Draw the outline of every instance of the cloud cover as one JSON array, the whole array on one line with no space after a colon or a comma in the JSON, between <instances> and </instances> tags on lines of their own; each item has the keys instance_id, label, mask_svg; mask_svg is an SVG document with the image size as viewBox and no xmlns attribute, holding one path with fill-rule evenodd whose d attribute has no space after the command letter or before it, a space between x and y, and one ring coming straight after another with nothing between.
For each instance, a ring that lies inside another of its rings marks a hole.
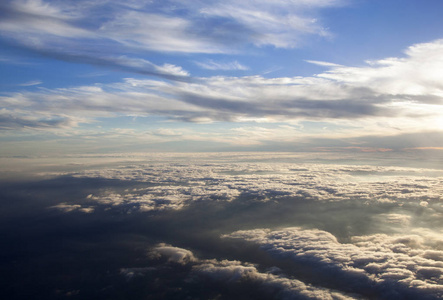
<instances>
[{"instance_id":1,"label":"cloud cover","mask_svg":"<svg viewBox=\"0 0 443 300\"><path fill-rule=\"evenodd\" d=\"M341 165L272 163L236 163L230 162L166 164L158 162L154 164L126 166L122 168L101 170L93 170L70 174L79 178L103 178L113 180L132 181L150 183L149 187L142 187L117 193L111 190L98 195L89 195L86 200L92 205L98 204L142 211L180 210L194 203L205 202L223 202L228 203L233 201L246 202L289 201L302 198L308 201L323 202L345 202L350 201L366 206L391 205L413 211L425 207L429 210L428 220L435 220L441 209L442 193L442 174L428 169L358 165ZM382 217L389 223L406 223L412 217L402 214L394 214ZM231 159L227 154L226 159Z\"/></svg>"},{"instance_id":2,"label":"cloud cover","mask_svg":"<svg viewBox=\"0 0 443 300\"><path fill-rule=\"evenodd\" d=\"M71 3L56 1L30 0L4 1L2 5L3 16L0 29L6 35L29 47L44 47L41 49L50 49L59 46L71 45L74 40L84 39L91 47L93 43L116 46L120 49L132 49L162 51L199 53L230 52L233 46L249 44L262 45L272 45L278 47L292 47L296 45L298 36L304 34L326 35L326 31L310 15L313 10L340 5L342 1L247 1L240 3L233 1L218 3L210 1L195 1L191 3L182 1L134 1L123 3L116 1L78 1ZM34 38L30 41L25 40L30 36ZM86 48L90 51L94 48Z\"/></svg>"},{"instance_id":3,"label":"cloud cover","mask_svg":"<svg viewBox=\"0 0 443 300\"><path fill-rule=\"evenodd\" d=\"M442 296L443 255L442 250L442 170L394 166L386 157L369 165L325 162L322 156L314 162L299 154L265 153L163 154L131 157L124 155L85 155L81 161L68 157L64 164L56 164L53 158L40 161L39 174L32 181L2 182L1 197L10 201L2 201L2 230L13 249L2 249L5 254L25 253L11 262L3 262L14 276L7 280L38 286L38 296L56 289L66 293L77 291L79 297L95 296L110 299L149 295L153 298L165 299L189 297L243 299L346 299L376 298L381 299L404 298L437 299ZM72 267L60 274L60 262ZM23 158L28 173L31 158ZM86 272L90 279L86 286L84 280ZM29 266L25 269L17 268L17 264ZM29 284L37 277L37 283Z\"/></svg>"},{"instance_id":4,"label":"cloud cover","mask_svg":"<svg viewBox=\"0 0 443 300\"><path fill-rule=\"evenodd\" d=\"M443 63L442 54L443 41L437 40L429 43L413 45L407 49L403 58L391 58L370 62L364 67L328 66L329 70L311 77L267 78L261 76L227 77L222 76L194 78L179 67L171 65L158 66L144 60L125 57L114 59L115 63L138 72L146 72L173 79L173 81L128 78L118 83L55 89L40 89L36 91L4 94L0 98L3 114L10 116L4 129L22 127L19 120L35 118L35 127L41 127L45 120L74 119L83 118L84 122L91 122L100 117L114 117L123 115L150 116L162 116L176 121L197 122L266 122L271 123L284 122L295 123L304 121L323 122L343 129L333 131L337 137L355 137L365 135L369 132L375 135L394 135L400 133L416 133L426 131L438 131L442 129L441 123L443 88L439 80ZM34 127L30 122L27 128ZM186 79L177 81L178 77ZM17 125L12 124L15 118Z\"/></svg>"}]
</instances>

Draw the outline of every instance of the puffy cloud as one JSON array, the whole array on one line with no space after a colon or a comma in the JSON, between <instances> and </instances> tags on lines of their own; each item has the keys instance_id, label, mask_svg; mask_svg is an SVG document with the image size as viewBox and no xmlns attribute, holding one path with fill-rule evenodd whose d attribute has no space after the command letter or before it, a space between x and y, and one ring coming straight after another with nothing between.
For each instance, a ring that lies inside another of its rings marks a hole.
<instances>
[{"instance_id":1,"label":"puffy cloud","mask_svg":"<svg viewBox=\"0 0 443 300\"><path fill-rule=\"evenodd\" d=\"M182 165L167 165L161 164L127 167L120 169L110 169L98 171L87 171L73 175L83 177L100 177L124 180L134 180L162 184L158 187L147 188L143 191L156 193L161 192L194 196L208 194L213 194L219 198L225 193L226 199L231 200L242 193L252 195L261 195L265 197L280 196L296 196L302 192L316 200L340 200L359 199L367 201L374 201L387 198L400 201L410 199L418 204L417 200L437 201L441 199L440 177L428 177L421 175L431 170L408 168L341 165L258 163L216 163L209 165L191 164L187 163ZM379 180L378 176L385 176L386 180ZM394 220L396 215L391 215Z\"/></svg>"},{"instance_id":2,"label":"puffy cloud","mask_svg":"<svg viewBox=\"0 0 443 300\"><path fill-rule=\"evenodd\" d=\"M128 280L132 279L135 277L139 276L143 276L148 272L156 270L154 269L156 268L149 267L145 267L143 268L123 268L120 270L120 274L124 275Z\"/></svg>"},{"instance_id":3,"label":"puffy cloud","mask_svg":"<svg viewBox=\"0 0 443 300\"><path fill-rule=\"evenodd\" d=\"M303 229L298 227L272 231L268 229L242 230L223 236L227 238L240 239L256 243L265 251L274 257L281 258L288 258L300 264L307 264L316 269L316 275L327 281L332 281L336 278L346 281L352 291L356 291L360 289L374 289L382 298L386 298L385 292L394 290L402 297L422 293L424 297L429 296L441 297L443 293L442 277L443 267L440 250L431 250L442 243L441 236L418 230L417 234L403 235L390 235L380 234L352 237L350 243L341 243L330 233L316 229Z\"/></svg>"},{"instance_id":4,"label":"puffy cloud","mask_svg":"<svg viewBox=\"0 0 443 300\"><path fill-rule=\"evenodd\" d=\"M159 245L150 251L150 257L153 258L167 257L168 261L180 264L185 264L196 261L198 259L196 259L191 251L181 248L175 247L165 244L159 244Z\"/></svg>"},{"instance_id":5,"label":"puffy cloud","mask_svg":"<svg viewBox=\"0 0 443 300\"><path fill-rule=\"evenodd\" d=\"M255 265L238 261L209 259L199 259L194 256L191 251L181 248L170 246L165 244L161 244L151 250L150 254L152 258L159 258L164 257L170 262L177 263L182 265L187 264L192 266L189 276L193 282L200 280L208 279L233 285L241 285L249 283L248 288L251 288L250 284L256 285L266 296L278 299L341 299L341 300L354 298L338 291L333 291L326 288L318 287L302 282L302 281L275 274L281 271L277 268L272 268L267 272L260 272ZM144 268L133 268L131 269L124 269L124 273L127 277L128 271L131 277L140 270L144 271Z\"/></svg>"},{"instance_id":6,"label":"puffy cloud","mask_svg":"<svg viewBox=\"0 0 443 300\"><path fill-rule=\"evenodd\" d=\"M368 67L358 67L332 66L331 70L318 76L322 78L326 78L334 80L354 86L370 86L376 94L390 94L397 98L399 101L425 103L442 105L443 85L438 81L443 65L443 56L441 55L443 47L443 40L436 40L431 42L412 45L405 52L406 56L401 58L390 58L374 61L368 61Z\"/></svg>"},{"instance_id":7,"label":"puffy cloud","mask_svg":"<svg viewBox=\"0 0 443 300\"><path fill-rule=\"evenodd\" d=\"M320 202L334 204L338 206L351 204L364 210L368 209L372 210L369 217L377 228L398 228L412 226L417 222L431 225L439 222L443 190L441 172L427 169L375 166L339 165L252 162L267 157L259 155L243 154L247 162L238 162L237 157L230 154L218 155L214 162L213 154L185 154L182 159L173 158L167 155L152 155L152 163L127 165L116 168L93 169L79 172L64 173L77 178L94 178L123 181L132 186L131 181L138 184L124 190L112 187L91 193L80 204L127 212L146 212L177 211L195 205L236 205L236 203L279 203L283 209L292 210L299 201L315 206ZM200 159L213 161L210 163L198 161Z\"/></svg>"},{"instance_id":8,"label":"puffy cloud","mask_svg":"<svg viewBox=\"0 0 443 300\"><path fill-rule=\"evenodd\" d=\"M90 206L84 206L77 204L60 203L56 205L48 208L52 209L56 209L66 213L69 212L77 211L85 213L93 213L95 209L94 207Z\"/></svg>"}]
</instances>

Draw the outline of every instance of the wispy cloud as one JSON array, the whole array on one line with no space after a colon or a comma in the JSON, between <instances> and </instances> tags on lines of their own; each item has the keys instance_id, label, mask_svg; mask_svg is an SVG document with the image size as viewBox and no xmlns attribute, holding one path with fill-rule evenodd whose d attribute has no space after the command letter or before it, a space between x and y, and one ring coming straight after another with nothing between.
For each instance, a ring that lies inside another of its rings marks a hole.
<instances>
[{"instance_id":1,"label":"wispy cloud","mask_svg":"<svg viewBox=\"0 0 443 300\"><path fill-rule=\"evenodd\" d=\"M326 31L310 16L312 11L327 7L339 5L339 1L277 1L267 2L263 1L237 2L231 1L220 3L209 1L186 2L180 1L170 1L166 3L135 1L123 4L117 1L86 1L66 2L39 0L24 0L14 1L8 0L1 3L0 31L4 37L22 47L60 59L69 60L80 60L86 64L98 60L98 64L110 64L111 60L106 58L131 54L138 55L143 51L198 53L230 53L241 50L246 45L262 46L267 45L286 48L297 46L299 40L304 34L325 35ZM218 69L231 68L244 69L242 65L233 63L229 66L218 65ZM119 62L113 66L122 66Z\"/></svg>"},{"instance_id":2,"label":"wispy cloud","mask_svg":"<svg viewBox=\"0 0 443 300\"><path fill-rule=\"evenodd\" d=\"M248 67L241 64L237 61L227 62L217 62L213 60L206 60L208 61L199 62L195 62L198 66L204 69L213 70L221 70L225 71L230 70L246 70L250 69Z\"/></svg>"},{"instance_id":3,"label":"wispy cloud","mask_svg":"<svg viewBox=\"0 0 443 300\"><path fill-rule=\"evenodd\" d=\"M27 82L19 84L17 85L19 86L33 86L42 84L43 82L39 80L34 80L32 81Z\"/></svg>"},{"instance_id":4,"label":"wispy cloud","mask_svg":"<svg viewBox=\"0 0 443 300\"><path fill-rule=\"evenodd\" d=\"M329 62L320 61L310 60L306 60L306 62L317 65L327 67L340 67L341 65Z\"/></svg>"},{"instance_id":5,"label":"wispy cloud","mask_svg":"<svg viewBox=\"0 0 443 300\"><path fill-rule=\"evenodd\" d=\"M122 57L96 59L84 58L94 64L107 64L117 66L124 70L144 74L154 74L170 80L127 79L117 83L55 89L41 89L37 91L5 94L0 98L3 107L8 107L8 114L17 118L30 117L40 114L43 120L69 117L73 119L87 118L91 121L100 117L111 117L119 115L140 116L158 115L174 120L201 123L222 121L241 122L299 122L303 121L326 122L322 127L330 125L336 129L333 133L334 137L349 138L369 135L392 136L404 133L415 133L442 130L443 88L440 77L443 66L442 56L443 42L439 40L409 47L402 58L390 58L373 62L363 67L351 67L320 63L330 69L312 77L293 77L267 78L260 76L233 77L219 76L202 78L192 77L184 70L178 66L165 64L160 66L141 59ZM269 140L292 135L280 128L279 134L274 130L250 135L247 143L253 144L260 140ZM331 139L331 132L326 129L315 133ZM439 147L440 144L420 144L419 146ZM376 148L392 148L378 144ZM260 132L258 128L249 130ZM353 146L348 144L340 147Z\"/></svg>"}]
</instances>

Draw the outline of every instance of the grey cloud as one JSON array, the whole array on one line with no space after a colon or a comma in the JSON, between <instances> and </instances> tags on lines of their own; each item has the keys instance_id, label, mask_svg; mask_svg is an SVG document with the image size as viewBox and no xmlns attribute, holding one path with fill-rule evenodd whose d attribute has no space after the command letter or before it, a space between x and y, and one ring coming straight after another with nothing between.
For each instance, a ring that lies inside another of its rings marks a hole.
<instances>
[{"instance_id":1,"label":"grey cloud","mask_svg":"<svg viewBox=\"0 0 443 300\"><path fill-rule=\"evenodd\" d=\"M151 253L149 254L151 258L158 258L164 256L168 257L168 261L181 264L186 264L192 262L197 261L192 252L188 250L182 248L174 247L170 245L164 244L160 244L149 252Z\"/></svg>"},{"instance_id":2,"label":"grey cloud","mask_svg":"<svg viewBox=\"0 0 443 300\"><path fill-rule=\"evenodd\" d=\"M354 88L344 85L333 87L338 89L337 92L350 94L354 97L348 100L346 95L343 99L326 99L330 97L337 97L333 95L322 94L313 90L311 95L305 97L306 89L311 89L311 86L294 86L282 84L281 87L289 90L284 96L271 92L268 84L272 84L272 80L263 79L262 85L256 85L252 82L248 82L246 77L230 83L235 87L243 83L242 87L238 86L239 90L244 89L243 93L249 95L236 94L229 91L228 83L224 86L219 86L216 82L217 78L209 78L206 84L202 84L203 89L198 93L188 91L188 87L170 87L174 90L171 94L179 100L208 110L207 117L220 121L235 120L242 116L255 118L266 117L282 117L286 119L295 119L299 118L314 119L351 119L369 117L395 117L399 112L382 105L394 101L389 95L376 97L369 88ZM220 89L226 90L224 96L220 97ZM326 87L329 83L324 83ZM271 95L267 96L270 91ZM245 79L245 83L241 82Z\"/></svg>"},{"instance_id":3,"label":"grey cloud","mask_svg":"<svg viewBox=\"0 0 443 300\"><path fill-rule=\"evenodd\" d=\"M76 126L77 122L73 119L66 117L44 118L39 119L34 117L28 116L15 116L13 113L0 110L0 130L33 129L43 129L66 128Z\"/></svg>"},{"instance_id":4,"label":"grey cloud","mask_svg":"<svg viewBox=\"0 0 443 300\"><path fill-rule=\"evenodd\" d=\"M124 55L103 55L97 54L92 51L85 52L83 51L76 51L76 52L67 50L62 52L53 50L53 48L41 47L40 46L30 49L34 52L46 57L54 58L59 60L76 63L88 64L125 72L149 76L153 76L175 81L191 81L189 73L178 66L170 65L172 64L157 65L144 59L131 57ZM13 43L12 47L23 48L21 45ZM71 46L67 46L66 49L72 48Z\"/></svg>"}]
</instances>

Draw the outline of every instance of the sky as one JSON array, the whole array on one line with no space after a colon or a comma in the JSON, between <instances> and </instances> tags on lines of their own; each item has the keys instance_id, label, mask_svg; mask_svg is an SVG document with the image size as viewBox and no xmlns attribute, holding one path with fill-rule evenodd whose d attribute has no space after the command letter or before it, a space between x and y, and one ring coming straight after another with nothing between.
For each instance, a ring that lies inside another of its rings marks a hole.
<instances>
[{"instance_id":1,"label":"sky","mask_svg":"<svg viewBox=\"0 0 443 300\"><path fill-rule=\"evenodd\" d=\"M437 0L415 1L409 0L375 1L361 0L193 1L81 1L7 0L0 3L0 151L2 156L175 151L404 151L442 151L443 112L442 103L443 37L442 2Z\"/></svg>"},{"instance_id":2,"label":"sky","mask_svg":"<svg viewBox=\"0 0 443 300\"><path fill-rule=\"evenodd\" d=\"M15 300L35 299L56 300L188 299L247 300L443 299L443 80L443 0L265 0L223 1L204 0L120 1L4 0L0 2L0 235L3 241L0 250L0 298Z\"/></svg>"}]
</instances>

